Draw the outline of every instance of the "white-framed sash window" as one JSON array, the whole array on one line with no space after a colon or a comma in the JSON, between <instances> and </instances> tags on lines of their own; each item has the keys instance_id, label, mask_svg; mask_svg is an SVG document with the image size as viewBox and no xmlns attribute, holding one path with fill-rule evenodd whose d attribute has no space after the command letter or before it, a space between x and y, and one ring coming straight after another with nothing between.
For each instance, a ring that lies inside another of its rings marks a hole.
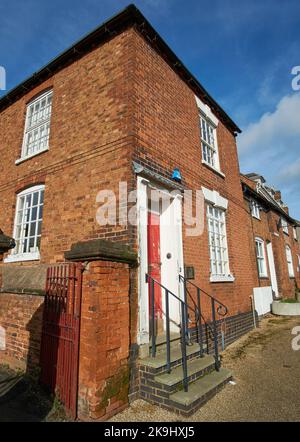
<instances>
[{"instance_id":1,"label":"white-framed sash window","mask_svg":"<svg viewBox=\"0 0 300 442\"><path fill-rule=\"evenodd\" d=\"M282 217L281 220L281 224L283 232L288 235L289 233L288 227L288 223L286 219Z\"/></svg>"},{"instance_id":2,"label":"white-framed sash window","mask_svg":"<svg viewBox=\"0 0 300 442\"><path fill-rule=\"evenodd\" d=\"M258 272L260 277L266 277L268 276L267 271L266 258L265 249L265 245L264 241L260 238L255 238L256 254L258 268Z\"/></svg>"},{"instance_id":3,"label":"white-framed sash window","mask_svg":"<svg viewBox=\"0 0 300 442\"><path fill-rule=\"evenodd\" d=\"M44 200L44 185L39 185L27 189L21 192L17 196L17 201L13 236L16 242L16 246L11 252L5 260L6 262L19 261L36 260L40 258L40 247Z\"/></svg>"},{"instance_id":4,"label":"white-framed sash window","mask_svg":"<svg viewBox=\"0 0 300 442\"><path fill-rule=\"evenodd\" d=\"M49 145L50 125L52 106L52 98L53 94L52 90L44 93L32 101L27 105L25 126L21 157L19 161L29 158L48 149Z\"/></svg>"},{"instance_id":5,"label":"white-framed sash window","mask_svg":"<svg viewBox=\"0 0 300 442\"><path fill-rule=\"evenodd\" d=\"M252 217L253 217L260 220L260 207L258 203L254 200L251 200L251 213Z\"/></svg>"},{"instance_id":6,"label":"white-framed sash window","mask_svg":"<svg viewBox=\"0 0 300 442\"><path fill-rule=\"evenodd\" d=\"M288 267L288 272L290 277L294 277L295 276L294 273L293 262L291 249L287 244L286 247L286 255Z\"/></svg>"},{"instance_id":7,"label":"white-framed sash window","mask_svg":"<svg viewBox=\"0 0 300 442\"><path fill-rule=\"evenodd\" d=\"M207 207L207 214L208 234L209 240L210 262L211 277L226 277L229 273L228 251L226 231L225 211L221 209L208 204Z\"/></svg>"}]
</instances>

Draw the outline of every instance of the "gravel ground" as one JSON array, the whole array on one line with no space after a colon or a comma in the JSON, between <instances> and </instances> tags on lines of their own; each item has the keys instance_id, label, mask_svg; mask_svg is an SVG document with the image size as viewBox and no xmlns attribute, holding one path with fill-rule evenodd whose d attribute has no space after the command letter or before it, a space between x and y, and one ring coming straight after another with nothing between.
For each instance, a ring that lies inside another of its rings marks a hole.
<instances>
[{"instance_id":1,"label":"gravel ground","mask_svg":"<svg viewBox=\"0 0 300 442\"><path fill-rule=\"evenodd\" d=\"M222 361L223 367L229 368L233 373L235 385L229 384L204 406L193 415L188 418L184 418L141 400L135 401L129 408L110 419L110 422L154 422L183 421L187 422L252 421L300 421L300 351L292 351L291 341L294 337L291 333L292 328L300 325L300 318L290 317L275 317L271 316L262 320L259 328L251 332L227 348L222 355Z\"/></svg>"}]
</instances>

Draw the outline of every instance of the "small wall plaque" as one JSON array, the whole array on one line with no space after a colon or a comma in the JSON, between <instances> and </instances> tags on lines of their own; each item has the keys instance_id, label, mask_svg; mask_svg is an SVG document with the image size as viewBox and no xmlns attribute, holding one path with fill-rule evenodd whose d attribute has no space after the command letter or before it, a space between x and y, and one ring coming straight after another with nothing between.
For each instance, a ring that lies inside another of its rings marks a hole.
<instances>
[{"instance_id":1,"label":"small wall plaque","mask_svg":"<svg viewBox=\"0 0 300 442\"><path fill-rule=\"evenodd\" d=\"M195 273L194 266L185 266L185 277L190 280L195 279Z\"/></svg>"}]
</instances>

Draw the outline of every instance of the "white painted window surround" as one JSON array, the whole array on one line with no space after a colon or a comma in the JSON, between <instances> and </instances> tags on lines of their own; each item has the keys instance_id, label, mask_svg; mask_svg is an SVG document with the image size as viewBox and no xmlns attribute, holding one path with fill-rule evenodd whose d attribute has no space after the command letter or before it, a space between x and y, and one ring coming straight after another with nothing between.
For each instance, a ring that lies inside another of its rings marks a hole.
<instances>
[{"instance_id":1,"label":"white painted window surround","mask_svg":"<svg viewBox=\"0 0 300 442\"><path fill-rule=\"evenodd\" d=\"M293 236L295 240L299 239L297 238L297 234L296 227L293 226Z\"/></svg>"},{"instance_id":2,"label":"white painted window surround","mask_svg":"<svg viewBox=\"0 0 300 442\"><path fill-rule=\"evenodd\" d=\"M295 276L294 274L293 261L292 256L291 249L287 244L286 247L286 253L288 268L289 276L293 278Z\"/></svg>"},{"instance_id":3,"label":"white painted window surround","mask_svg":"<svg viewBox=\"0 0 300 442\"><path fill-rule=\"evenodd\" d=\"M24 133L21 156L16 162L17 164L40 153L48 150L50 130L50 125L52 106L52 90L43 93L33 100L27 105L25 125Z\"/></svg>"},{"instance_id":4,"label":"white painted window surround","mask_svg":"<svg viewBox=\"0 0 300 442\"><path fill-rule=\"evenodd\" d=\"M258 237L255 238L256 252L257 263L258 267L259 277L268 277L266 261L265 246L264 240Z\"/></svg>"},{"instance_id":5,"label":"white painted window surround","mask_svg":"<svg viewBox=\"0 0 300 442\"><path fill-rule=\"evenodd\" d=\"M15 217L14 230L13 236L16 242L16 246L5 259L4 262L29 261L40 259L40 250L41 231L43 215L44 195L44 185L39 185L27 189L21 192L17 196L17 200Z\"/></svg>"},{"instance_id":6,"label":"white painted window surround","mask_svg":"<svg viewBox=\"0 0 300 442\"><path fill-rule=\"evenodd\" d=\"M195 97L196 102L199 112L201 139L202 163L209 167L220 175L224 177L225 175L221 172L220 167L218 146L217 137L217 128L219 121L215 115L212 112L209 106L204 103L196 96Z\"/></svg>"},{"instance_id":7,"label":"white painted window surround","mask_svg":"<svg viewBox=\"0 0 300 442\"><path fill-rule=\"evenodd\" d=\"M226 227L226 212L228 205L228 200L224 198L216 191L202 187L202 189L207 206L207 221L209 241L210 263L210 267L211 271L210 276L210 282L232 282L235 280L234 276L230 273L227 238Z\"/></svg>"},{"instance_id":8,"label":"white painted window surround","mask_svg":"<svg viewBox=\"0 0 300 442\"><path fill-rule=\"evenodd\" d=\"M286 219L282 217L281 220L281 224L283 232L288 235L289 233L288 227L288 223Z\"/></svg>"},{"instance_id":9,"label":"white painted window surround","mask_svg":"<svg viewBox=\"0 0 300 442\"><path fill-rule=\"evenodd\" d=\"M251 213L252 217L253 217L260 220L260 209L259 205L255 200L251 200Z\"/></svg>"}]
</instances>

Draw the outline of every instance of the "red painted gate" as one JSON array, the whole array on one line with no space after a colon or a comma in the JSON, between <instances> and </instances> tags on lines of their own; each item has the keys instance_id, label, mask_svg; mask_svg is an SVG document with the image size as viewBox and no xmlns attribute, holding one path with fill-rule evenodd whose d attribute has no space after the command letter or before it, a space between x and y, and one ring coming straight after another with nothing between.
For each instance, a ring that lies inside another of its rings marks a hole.
<instances>
[{"instance_id":1,"label":"red painted gate","mask_svg":"<svg viewBox=\"0 0 300 442\"><path fill-rule=\"evenodd\" d=\"M75 419L77 414L78 369L79 363L79 340L82 282L82 265L79 263L64 263L49 267L47 271L46 292L44 306L40 362L41 364L41 383L48 387L52 393L56 393L65 406L67 412Z\"/></svg>"}]
</instances>

